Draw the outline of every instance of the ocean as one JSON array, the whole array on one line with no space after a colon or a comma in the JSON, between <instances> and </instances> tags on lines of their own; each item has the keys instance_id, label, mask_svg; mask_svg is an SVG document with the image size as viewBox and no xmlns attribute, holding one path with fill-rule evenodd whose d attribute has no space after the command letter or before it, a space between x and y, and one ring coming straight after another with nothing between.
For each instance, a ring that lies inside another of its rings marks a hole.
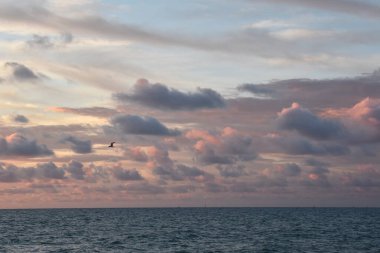
<instances>
[{"instance_id":1,"label":"ocean","mask_svg":"<svg viewBox=\"0 0 380 253\"><path fill-rule=\"evenodd\" d=\"M118 209L41 209L19 210L0 210L0 252L293 252L380 252L380 208L374 208L124 208Z\"/></svg>"}]
</instances>

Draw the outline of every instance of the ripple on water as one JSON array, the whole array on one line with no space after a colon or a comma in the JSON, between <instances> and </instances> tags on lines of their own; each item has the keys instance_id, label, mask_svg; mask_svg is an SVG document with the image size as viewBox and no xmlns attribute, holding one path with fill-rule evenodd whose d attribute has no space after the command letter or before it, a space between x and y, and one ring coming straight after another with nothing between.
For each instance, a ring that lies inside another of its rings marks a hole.
<instances>
[{"instance_id":1,"label":"ripple on water","mask_svg":"<svg viewBox=\"0 0 380 253\"><path fill-rule=\"evenodd\" d=\"M40 210L0 210L0 252L188 252L380 252L380 209L338 208L174 208L170 209L62 209Z\"/></svg>"}]
</instances>

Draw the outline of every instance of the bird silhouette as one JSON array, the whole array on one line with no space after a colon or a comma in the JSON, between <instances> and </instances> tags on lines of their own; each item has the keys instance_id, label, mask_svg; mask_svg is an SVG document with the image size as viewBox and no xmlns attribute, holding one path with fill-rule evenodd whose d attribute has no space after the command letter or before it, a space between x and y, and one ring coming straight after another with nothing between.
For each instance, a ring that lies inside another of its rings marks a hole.
<instances>
[{"instance_id":1,"label":"bird silhouette","mask_svg":"<svg viewBox=\"0 0 380 253\"><path fill-rule=\"evenodd\" d=\"M115 142L111 142L109 146L107 146L113 148L114 147L114 143L117 143Z\"/></svg>"}]
</instances>

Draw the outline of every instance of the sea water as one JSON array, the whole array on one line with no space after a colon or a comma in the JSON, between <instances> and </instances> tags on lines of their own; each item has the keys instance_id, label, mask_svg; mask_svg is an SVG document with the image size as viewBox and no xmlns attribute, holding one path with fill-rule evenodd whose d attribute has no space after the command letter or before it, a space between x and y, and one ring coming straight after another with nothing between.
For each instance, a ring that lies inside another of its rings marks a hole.
<instances>
[{"instance_id":1,"label":"sea water","mask_svg":"<svg viewBox=\"0 0 380 253\"><path fill-rule=\"evenodd\" d=\"M0 210L0 252L293 252L380 252L380 209L372 208L128 208L126 209L42 209L20 210Z\"/></svg>"}]
</instances>

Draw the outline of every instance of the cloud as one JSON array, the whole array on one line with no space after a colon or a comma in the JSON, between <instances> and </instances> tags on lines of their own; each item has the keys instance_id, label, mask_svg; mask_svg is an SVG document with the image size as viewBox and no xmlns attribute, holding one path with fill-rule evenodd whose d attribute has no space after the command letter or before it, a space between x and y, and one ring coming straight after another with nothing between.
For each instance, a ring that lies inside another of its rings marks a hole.
<instances>
[{"instance_id":1,"label":"cloud","mask_svg":"<svg viewBox=\"0 0 380 253\"><path fill-rule=\"evenodd\" d=\"M121 133L125 134L146 135L179 135L180 133L177 129L169 129L155 118L147 116L144 117L135 115L117 115L112 117L110 121L114 128Z\"/></svg>"},{"instance_id":2,"label":"cloud","mask_svg":"<svg viewBox=\"0 0 380 253\"><path fill-rule=\"evenodd\" d=\"M207 192L216 193L226 192L227 191L227 187L225 185L213 182L206 182L205 184L205 188Z\"/></svg>"},{"instance_id":3,"label":"cloud","mask_svg":"<svg viewBox=\"0 0 380 253\"><path fill-rule=\"evenodd\" d=\"M24 65L14 62L6 62L4 66L11 69L13 78L14 78L21 81L31 81L39 79L39 76L30 69Z\"/></svg>"},{"instance_id":4,"label":"cloud","mask_svg":"<svg viewBox=\"0 0 380 253\"><path fill-rule=\"evenodd\" d=\"M364 123L371 125L378 126L380 125L380 99L376 99L367 97L353 106L353 107L347 110L340 110L341 113L344 112L344 116L350 117L363 122ZM339 112L338 115L339 117Z\"/></svg>"},{"instance_id":5,"label":"cloud","mask_svg":"<svg viewBox=\"0 0 380 253\"><path fill-rule=\"evenodd\" d=\"M291 107L285 108L278 114L277 124L280 130L292 130L304 136L318 140L327 141L327 140L340 142L337 144L324 144L316 149L322 148L323 150L318 151L315 149L315 153L324 153L324 149L328 153L342 154L347 153L342 145L359 145L367 143L377 143L380 139L380 132L378 129L379 120L380 104L376 99L365 98L351 108L328 108L319 113L323 116L316 115L309 110L300 106L298 103L293 103ZM310 149L317 147L309 145Z\"/></svg>"},{"instance_id":6,"label":"cloud","mask_svg":"<svg viewBox=\"0 0 380 253\"><path fill-rule=\"evenodd\" d=\"M32 39L26 42L29 47L34 48L42 48L46 49L51 48L55 45L54 44L51 40L49 36L43 36L35 34L34 34Z\"/></svg>"},{"instance_id":7,"label":"cloud","mask_svg":"<svg viewBox=\"0 0 380 253\"><path fill-rule=\"evenodd\" d=\"M196 160L204 164L232 164L241 161L249 161L255 159L257 155L253 148L252 138L242 135L235 129L226 126L220 133L212 133L200 130L191 130L186 133L186 138L192 140L197 140L193 147L195 151Z\"/></svg>"},{"instance_id":8,"label":"cloud","mask_svg":"<svg viewBox=\"0 0 380 253\"><path fill-rule=\"evenodd\" d=\"M144 179L136 169L132 169L130 170L117 167L112 170L113 176L117 179L123 181L131 181L142 180Z\"/></svg>"},{"instance_id":9,"label":"cloud","mask_svg":"<svg viewBox=\"0 0 380 253\"><path fill-rule=\"evenodd\" d=\"M301 169L297 164L293 163L289 164L284 165L286 166L280 167L280 170L284 176L288 177L292 177L300 175L301 171Z\"/></svg>"},{"instance_id":10,"label":"cloud","mask_svg":"<svg viewBox=\"0 0 380 253\"><path fill-rule=\"evenodd\" d=\"M251 183L247 182L236 182L230 186L230 190L231 192L240 193L249 193L256 192L257 190L255 186Z\"/></svg>"},{"instance_id":11,"label":"cloud","mask_svg":"<svg viewBox=\"0 0 380 253\"><path fill-rule=\"evenodd\" d=\"M306 154L312 155L325 156L323 155L338 156L347 155L351 153L350 148L346 145L335 143L317 143L309 140L302 137L284 137L276 136L269 139L277 147L281 147L282 151L288 154L297 155L308 155Z\"/></svg>"},{"instance_id":12,"label":"cloud","mask_svg":"<svg viewBox=\"0 0 380 253\"><path fill-rule=\"evenodd\" d=\"M53 38L49 36L37 35L39 34L33 34L32 39L28 40L26 43L27 46L31 48L47 49L51 49L51 48L63 46L71 42L72 42L73 38L72 34L68 33L64 33L58 38Z\"/></svg>"},{"instance_id":13,"label":"cloud","mask_svg":"<svg viewBox=\"0 0 380 253\"><path fill-rule=\"evenodd\" d=\"M190 185L178 185L180 186L175 186L170 188L170 191L174 193L187 193L195 191L195 187Z\"/></svg>"},{"instance_id":14,"label":"cloud","mask_svg":"<svg viewBox=\"0 0 380 253\"><path fill-rule=\"evenodd\" d=\"M51 162L46 163L42 163L38 164L34 167L19 167L11 164L7 164L1 163L0 166L0 182L6 182L11 183L23 181L30 181L36 179L60 179L58 180L66 179L65 172L64 168L60 168Z\"/></svg>"},{"instance_id":15,"label":"cloud","mask_svg":"<svg viewBox=\"0 0 380 253\"><path fill-rule=\"evenodd\" d=\"M324 187L322 188L330 187L331 185L327 176L327 174L331 172L330 171L327 167L318 165L319 164L312 164L312 168L307 172L306 178L304 178L303 183L305 186Z\"/></svg>"},{"instance_id":16,"label":"cloud","mask_svg":"<svg viewBox=\"0 0 380 253\"><path fill-rule=\"evenodd\" d=\"M182 164L179 164L175 166L177 167L167 167L159 166L154 168L153 170L153 174L158 175L161 179L166 180L170 180L179 181L189 179L198 179L203 181L206 180L211 180L214 178L211 174L207 173L200 169L196 167L193 167Z\"/></svg>"},{"instance_id":17,"label":"cloud","mask_svg":"<svg viewBox=\"0 0 380 253\"><path fill-rule=\"evenodd\" d=\"M182 92L173 88L169 88L162 84L151 84L145 79L140 79L134 86L132 91L130 94L126 93L118 93L114 94L114 98L118 101L123 102L131 102L154 108L166 110L193 110L207 108L220 108L225 106L225 102L222 96L214 90L198 88L197 92Z\"/></svg>"},{"instance_id":18,"label":"cloud","mask_svg":"<svg viewBox=\"0 0 380 253\"><path fill-rule=\"evenodd\" d=\"M86 174L83 168L83 164L77 161L73 160L69 162L65 168L65 169L69 174L70 172L71 177L78 180L83 180Z\"/></svg>"},{"instance_id":19,"label":"cloud","mask_svg":"<svg viewBox=\"0 0 380 253\"><path fill-rule=\"evenodd\" d=\"M166 192L165 188L164 188L161 186L155 185L147 182L143 182L141 183L133 183L129 184L126 186L127 192L141 194L161 194Z\"/></svg>"},{"instance_id":20,"label":"cloud","mask_svg":"<svg viewBox=\"0 0 380 253\"><path fill-rule=\"evenodd\" d=\"M17 6L13 4L3 4L0 10L0 18L14 25L22 24L26 24L30 27L41 28L56 32L67 31L80 34L84 36L105 37L116 40L124 40L139 41L155 45L172 46L178 46L206 51L215 51L240 54L253 53L263 56L274 55L279 55L283 56L289 54L288 47L293 45L279 41L265 33L261 31L255 31L232 33L217 39L194 38L189 36L174 34L160 34L131 25L115 22L106 19L98 15L88 15L84 14L77 18L58 15L44 7L43 4L35 5L31 9L29 4L25 5L21 4Z\"/></svg>"},{"instance_id":21,"label":"cloud","mask_svg":"<svg viewBox=\"0 0 380 253\"><path fill-rule=\"evenodd\" d=\"M48 109L55 112L70 113L81 115L99 117L109 117L114 115L118 113L118 111L114 109L102 107L89 107L79 108L61 107L52 107Z\"/></svg>"},{"instance_id":22,"label":"cloud","mask_svg":"<svg viewBox=\"0 0 380 253\"><path fill-rule=\"evenodd\" d=\"M242 101L249 102L252 107L260 107L260 110L270 109L272 111L274 107L283 106L291 103L295 101L300 104L308 108L335 108L352 106L355 101L360 101L369 96L376 98L380 96L380 70L376 70L371 73L366 73L358 76L334 78L332 79L310 79L304 78L277 80L266 83L258 84L254 84L254 89L266 89L273 90L272 100L242 99ZM249 85L248 87L240 91L249 91ZM239 91L239 86L237 88Z\"/></svg>"},{"instance_id":23,"label":"cloud","mask_svg":"<svg viewBox=\"0 0 380 253\"><path fill-rule=\"evenodd\" d=\"M343 184L350 187L353 187L360 190L369 190L375 188L380 188L380 170L374 166L372 165L363 165L351 172L346 172L342 177Z\"/></svg>"},{"instance_id":24,"label":"cloud","mask_svg":"<svg viewBox=\"0 0 380 253\"><path fill-rule=\"evenodd\" d=\"M367 18L380 19L380 6L375 4L364 1L350 0L320 0L316 1L312 0L269 0L268 3L283 4L289 4L294 5L298 7L303 7L314 8L324 10L344 13ZM258 0L256 0L249 0L254 2Z\"/></svg>"},{"instance_id":25,"label":"cloud","mask_svg":"<svg viewBox=\"0 0 380 253\"><path fill-rule=\"evenodd\" d=\"M39 177L51 179L64 179L65 177L65 170L62 168L58 168L53 162L49 162L47 163L37 164L37 166L35 170L36 173Z\"/></svg>"},{"instance_id":26,"label":"cloud","mask_svg":"<svg viewBox=\"0 0 380 253\"><path fill-rule=\"evenodd\" d=\"M288 130L294 130L305 136L310 137L316 139L324 140L329 139L336 139L343 136L346 131L345 127L339 121L331 119L327 119L323 118L317 116L307 109L303 108L297 103L293 103L290 108L284 108L279 114L278 120L278 124L281 129Z\"/></svg>"},{"instance_id":27,"label":"cloud","mask_svg":"<svg viewBox=\"0 0 380 253\"><path fill-rule=\"evenodd\" d=\"M275 91L275 90L268 88L262 86L264 85L247 84L244 84L240 85L236 88L240 91L249 92L255 95L263 97L270 97Z\"/></svg>"},{"instance_id":28,"label":"cloud","mask_svg":"<svg viewBox=\"0 0 380 253\"><path fill-rule=\"evenodd\" d=\"M18 133L14 133L4 138L6 139L0 137L0 155L11 156L24 156L29 157L46 156L50 156L55 153L44 145L39 144L34 140L29 139Z\"/></svg>"},{"instance_id":29,"label":"cloud","mask_svg":"<svg viewBox=\"0 0 380 253\"><path fill-rule=\"evenodd\" d=\"M78 137L71 136L67 136L62 139L63 142L68 142L72 144L71 147L72 150L76 153L82 154L91 153L92 151L92 144L90 140L83 140L76 138Z\"/></svg>"},{"instance_id":30,"label":"cloud","mask_svg":"<svg viewBox=\"0 0 380 253\"><path fill-rule=\"evenodd\" d=\"M240 177L247 174L245 170L245 166L239 165L228 165L224 166L220 165L216 167L219 172L220 176L227 178L233 178Z\"/></svg>"},{"instance_id":31,"label":"cloud","mask_svg":"<svg viewBox=\"0 0 380 253\"><path fill-rule=\"evenodd\" d=\"M22 123L28 123L29 121L29 119L23 115L16 115L13 117L13 121L15 122Z\"/></svg>"}]
</instances>

